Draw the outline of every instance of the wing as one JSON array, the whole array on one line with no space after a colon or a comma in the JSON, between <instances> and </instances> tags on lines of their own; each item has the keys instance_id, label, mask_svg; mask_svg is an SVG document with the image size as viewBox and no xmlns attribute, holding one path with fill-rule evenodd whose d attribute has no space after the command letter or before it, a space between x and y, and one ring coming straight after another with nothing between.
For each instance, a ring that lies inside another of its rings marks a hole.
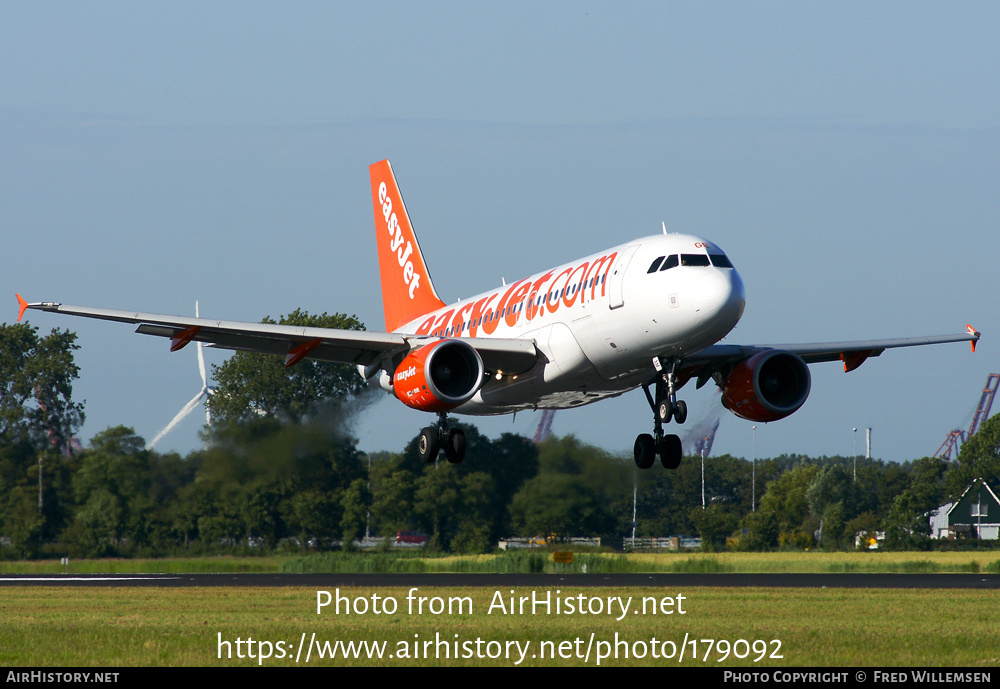
<instances>
[{"instance_id":1,"label":"wing","mask_svg":"<svg viewBox=\"0 0 1000 689\"><path fill-rule=\"evenodd\" d=\"M760 345L713 345L685 358L682 369L698 379L698 387L702 386L709 378L761 352L775 350L794 353L807 363L843 361L845 373L860 367L869 357L878 357L887 349L969 341L974 351L981 334L968 324L965 333L949 335L823 343Z\"/></svg>"},{"instance_id":2,"label":"wing","mask_svg":"<svg viewBox=\"0 0 1000 689\"><path fill-rule=\"evenodd\" d=\"M264 353L285 356L287 366L291 366L305 358L377 368L437 339L403 334L226 321L66 305L53 302L26 303L18 294L20 308L19 321L27 308L90 318L137 324L136 332L171 339L171 351L176 351L192 341L203 342L217 348ZM539 356L533 340L507 339L455 338L464 339L478 351L487 369L522 373L534 366Z\"/></svg>"}]
</instances>

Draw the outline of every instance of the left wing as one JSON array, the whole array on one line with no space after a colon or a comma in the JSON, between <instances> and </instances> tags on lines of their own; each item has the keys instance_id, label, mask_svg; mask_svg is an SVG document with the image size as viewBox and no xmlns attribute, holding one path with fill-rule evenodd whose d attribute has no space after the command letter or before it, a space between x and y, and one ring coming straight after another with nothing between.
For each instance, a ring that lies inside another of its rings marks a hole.
<instances>
[{"instance_id":1,"label":"left wing","mask_svg":"<svg viewBox=\"0 0 1000 689\"><path fill-rule=\"evenodd\" d=\"M20 307L18 321L28 308L90 318L138 324L137 333L170 338L172 351L177 351L193 340L219 348L263 353L285 356L285 366L291 366L305 358L370 367L379 367L385 362L400 358L410 351L439 339L404 334L226 321L67 305L54 302L29 303L17 294ZM467 340L479 353L487 369L516 373L528 371L538 361L538 353L533 340L503 339L454 338Z\"/></svg>"},{"instance_id":2,"label":"left wing","mask_svg":"<svg viewBox=\"0 0 1000 689\"><path fill-rule=\"evenodd\" d=\"M679 387L694 378L699 389L712 379L722 391L722 405L739 417L756 422L776 421L798 411L810 393L811 379L807 364L828 361L842 361L846 372L854 370L870 357L880 355L885 349L966 341L971 342L973 348L981 335L969 325L965 333L952 335L824 343L761 346L714 345L671 363L676 371L662 375L663 382ZM668 419L679 410L682 418L686 417L686 405L662 403L662 381L655 379L657 387L656 399L651 395L647 384L643 388L654 412ZM658 372L662 365L658 358L652 361Z\"/></svg>"},{"instance_id":3,"label":"left wing","mask_svg":"<svg viewBox=\"0 0 1000 689\"><path fill-rule=\"evenodd\" d=\"M682 369L689 377L697 377L699 388L711 377L759 353L771 350L788 352L798 355L805 363L813 363L842 360L845 372L854 371L870 357L878 357L887 349L968 341L974 351L981 334L968 324L965 333L949 335L823 343L764 345L729 345L719 344L708 347L684 359Z\"/></svg>"}]
</instances>

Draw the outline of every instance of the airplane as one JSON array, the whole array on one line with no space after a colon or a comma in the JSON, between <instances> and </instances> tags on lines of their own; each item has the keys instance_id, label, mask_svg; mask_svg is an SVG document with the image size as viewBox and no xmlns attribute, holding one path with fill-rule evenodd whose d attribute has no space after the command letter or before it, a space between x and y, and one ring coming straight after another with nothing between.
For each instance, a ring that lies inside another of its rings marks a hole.
<instances>
[{"instance_id":1,"label":"airplane","mask_svg":"<svg viewBox=\"0 0 1000 689\"><path fill-rule=\"evenodd\" d=\"M724 251L711 241L693 235L666 233L640 238L524 278L449 305L436 292L388 159L369 166L385 324L385 332L357 331L224 321L65 305L55 302L28 303L18 294L19 322L27 309L138 324L137 333L169 338L172 352L194 341L220 348L282 355L289 367L306 358L356 365L362 377L412 408L436 414L438 422L421 430L417 447L422 461L435 462L442 449L448 462L461 462L466 452L462 429L448 429L446 414L493 415L528 410L573 408L642 388L653 414L653 432L640 434L633 445L636 466L649 469L658 457L665 468L677 469L684 454L680 437L664 433L664 423L685 423L688 408L677 392L693 379L699 389L711 380L720 388L723 405L737 416L756 422L778 421L803 406L812 388L808 364L841 360L847 373L890 348L968 341L974 351L981 334L968 324L964 333L940 336L786 345L719 344L740 321L746 302L743 280Z\"/></svg>"}]
</instances>

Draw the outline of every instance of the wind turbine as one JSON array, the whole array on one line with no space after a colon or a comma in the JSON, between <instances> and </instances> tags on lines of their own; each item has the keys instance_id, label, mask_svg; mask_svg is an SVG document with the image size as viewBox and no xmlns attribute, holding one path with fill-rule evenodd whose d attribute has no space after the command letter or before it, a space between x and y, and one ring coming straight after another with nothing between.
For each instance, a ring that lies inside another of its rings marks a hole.
<instances>
[{"instance_id":1,"label":"wind turbine","mask_svg":"<svg viewBox=\"0 0 1000 689\"><path fill-rule=\"evenodd\" d=\"M146 449L153 449L157 443L200 404L208 399L215 392L215 388L208 386L206 367L203 352L203 342L197 342L197 354L200 373L203 385L198 394L184 406L172 420L147 444ZM207 403L205 408L206 418L206 424L211 425L210 411ZM198 304L196 300L196 317L200 317Z\"/></svg>"}]
</instances>

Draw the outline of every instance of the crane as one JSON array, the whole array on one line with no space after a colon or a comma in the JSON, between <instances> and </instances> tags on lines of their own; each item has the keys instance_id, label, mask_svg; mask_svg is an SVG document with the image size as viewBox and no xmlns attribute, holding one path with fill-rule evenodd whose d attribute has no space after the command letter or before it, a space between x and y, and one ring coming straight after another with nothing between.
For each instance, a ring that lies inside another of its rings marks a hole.
<instances>
[{"instance_id":1,"label":"crane","mask_svg":"<svg viewBox=\"0 0 1000 689\"><path fill-rule=\"evenodd\" d=\"M953 451L957 457L959 444L966 441L978 431L982 423L988 418L1000 381L1000 374L992 373L988 376L969 428L967 432L960 429L953 429L932 457L943 457L951 460Z\"/></svg>"},{"instance_id":2,"label":"crane","mask_svg":"<svg viewBox=\"0 0 1000 689\"><path fill-rule=\"evenodd\" d=\"M551 427L553 418L555 414L555 410L551 409L545 409L542 414L542 417L533 439L535 443L539 443L548 438L551 433Z\"/></svg>"}]
</instances>

